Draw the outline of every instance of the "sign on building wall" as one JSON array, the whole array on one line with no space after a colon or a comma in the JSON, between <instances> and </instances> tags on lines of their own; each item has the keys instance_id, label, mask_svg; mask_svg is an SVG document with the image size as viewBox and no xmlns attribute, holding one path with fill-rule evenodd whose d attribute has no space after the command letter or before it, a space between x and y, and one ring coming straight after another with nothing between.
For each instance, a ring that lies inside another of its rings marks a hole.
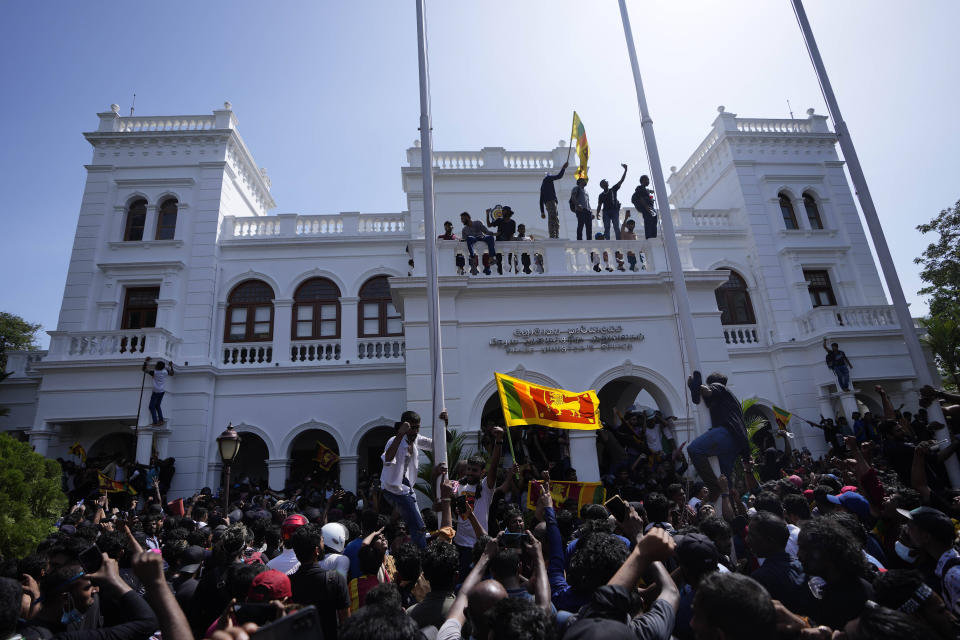
<instances>
[{"instance_id":1,"label":"sign on building wall","mask_svg":"<svg viewBox=\"0 0 960 640\"><path fill-rule=\"evenodd\" d=\"M631 351L634 344L644 340L643 333L625 333L620 325L602 325L594 326L581 325L567 328L549 328L539 327L528 329L516 329L509 338L490 337L489 346L504 349L507 354L533 353L566 353L592 351Z\"/></svg>"}]
</instances>

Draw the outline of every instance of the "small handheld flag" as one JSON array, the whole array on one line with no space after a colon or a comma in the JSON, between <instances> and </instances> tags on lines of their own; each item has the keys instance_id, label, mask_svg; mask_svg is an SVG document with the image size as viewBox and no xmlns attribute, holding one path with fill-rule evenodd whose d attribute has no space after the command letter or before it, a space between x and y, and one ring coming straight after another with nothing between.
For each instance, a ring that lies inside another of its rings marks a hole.
<instances>
[{"instance_id":1,"label":"small handheld flag","mask_svg":"<svg viewBox=\"0 0 960 640\"><path fill-rule=\"evenodd\" d=\"M329 471L333 465L339 461L339 457L335 452L318 441L317 442L317 452L314 459L318 466L325 471Z\"/></svg>"},{"instance_id":2,"label":"small handheld flag","mask_svg":"<svg viewBox=\"0 0 960 640\"><path fill-rule=\"evenodd\" d=\"M599 417L599 400L595 391L574 392L541 386L499 373L495 373L501 403L507 427L529 425L537 425L556 428L584 430L595 430L601 428Z\"/></svg>"},{"instance_id":3,"label":"small handheld flag","mask_svg":"<svg viewBox=\"0 0 960 640\"><path fill-rule=\"evenodd\" d=\"M791 413L774 405L773 408L775 419L780 430L786 430L793 413Z\"/></svg>"},{"instance_id":4,"label":"small handheld flag","mask_svg":"<svg viewBox=\"0 0 960 640\"><path fill-rule=\"evenodd\" d=\"M69 452L70 454L75 455L85 464L87 457L85 450L78 440L70 447Z\"/></svg>"}]
</instances>

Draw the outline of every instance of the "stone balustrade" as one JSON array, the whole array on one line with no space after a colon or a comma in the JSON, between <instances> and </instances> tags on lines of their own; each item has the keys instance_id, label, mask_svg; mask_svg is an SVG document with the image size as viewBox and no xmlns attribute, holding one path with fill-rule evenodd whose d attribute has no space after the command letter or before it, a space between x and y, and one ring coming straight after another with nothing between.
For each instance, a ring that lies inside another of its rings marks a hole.
<instances>
[{"instance_id":1,"label":"stone balustrade","mask_svg":"<svg viewBox=\"0 0 960 640\"><path fill-rule=\"evenodd\" d=\"M709 229L713 230L732 229L734 225L730 210L672 209L675 223L678 228L684 230L690 230Z\"/></svg>"},{"instance_id":2,"label":"stone balustrade","mask_svg":"<svg viewBox=\"0 0 960 640\"><path fill-rule=\"evenodd\" d=\"M478 169L483 167L483 157L481 152L439 152L435 151L433 155L433 167L436 169Z\"/></svg>"},{"instance_id":3,"label":"stone balustrade","mask_svg":"<svg viewBox=\"0 0 960 640\"><path fill-rule=\"evenodd\" d=\"M881 329L897 329L899 325L893 307L888 305L878 305L876 306L822 306L814 309L798 319L798 323L801 334L805 336L825 332L835 332L847 329L863 330L872 328Z\"/></svg>"},{"instance_id":4,"label":"stone balustrade","mask_svg":"<svg viewBox=\"0 0 960 640\"><path fill-rule=\"evenodd\" d=\"M149 357L173 360L176 356L180 341L163 328L147 328L136 330L78 331L68 332L54 331L48 332L51 338L50 349L44 361L133 359Z\"/></svg>"},{"instance_id":5,"label":"stone balustrade","mask_svg":"<svg viewBox=\"0 0 960 640\"><path fill-rule=\"evenodd\" d=\"M385 337L381 338L373 338L361 339L358 344L358 359L364 362L377 361L389 361L402 362L405 358L405 341L403 337Z\"/></svg>"},{"instance_id":6,"label":"stone balustrade","mask_svg":"<svg viewBox=\"0 0 960 640\"><path fill-rule=\"evenodd\" d=\"M751 325L727 325L723 326L724 341L730 349L744 346L760 346L762 343L762 334L758 329L757 325L753 324Z\"/></svg>"},{"instance_id":7,"label":"stone balustrade","mask_svg":"<svg viewBox=\"0 0 960 640\"><path fill-rule=\"evenodd\" d=\"M757 133L809 133L814 131L811 120L780 119L736 118L736 130L740 132Z\"/></svg>"},{"instance_id":8,"label":"stone balustrade","mask_svg":"<svg viewBox=\"0 0 960 640\"><path fill-rule=\"evenodd\" d=\"M520 242L501 242L495 244L496 255L490 257L487 245L481 242L474 244L475 256L471 256L465 241L439 241L438 242L438 276L501 277L505 276L534 277L541 275L581 275L587 277L606 277L654 271L654 247L662 251L662 246L658 241L634 240L599 240L583 241L561 240L543 240ZM416 275L423 275L422 268L424 262L423 245L419 243L413 250ZM658 262L665 265L662 257Z\"/></svg>"},{"instance_id":9,"label":"stone balustrade","mask_svg":"<svg viewBox=\"0 0 960 640\"><path fill-rule=\"evenodd\" d=\"M119 117L118 130L122 132L174 131L187 131L208 130L216 128L216 118L212 115L201 115L197 116L167 116L145 117Z\"/></svg>"},{"instance_id":10,"label":"stone balustrade","mask_svg":"<svg viewBox=\"0 0 960 640\"><path fill-rule=\"evenodd\" d=\"M373 235L386 236L404 236L408 234L408 213L375 213L363 214L356 212L345 212L336 214L313 215L281 214L273 216L253 217L223 216L220 238L221 242L239 242L251 240L306 238L313 237L317 238L363 236Z\"/></svg>"},{"instance_id":11,"label":"stone balustrade","mask_svg":"<svg viewBox=\"0 0 960 640\"><path fill-rule=\"evenodd\" d=\"M433 151L433 168L438 171L491 170L530 171L542 172L559 168L567 157L567 147L565 143L550 151L519 151L507 150L501 147L486 147L476 151ZM418 145L407 149L407 158L409 166L419 168L421 164L422 150Z\"/></svg>"},{"instance_id":12,"label":"stone balustrade","mask_svg":"<svg viewBox=\"0 0 960 640\"><path fill-rule=\"evenodd\" d=\"M341 359L341 344L340 340L312 340L308 341L296 340L291 343L291 356L290 361L294 363L305 363L328 364L339 362Z\"/></svg>"},{"instance_id":13,"label":"stone balustrade","mask_svg":"<svg viewBox=\"0 0 960 640\"><path fill-rule=\"evenodd\" d=\"M36 365L44 359L48 352L39 350L35 351L27 351L17 350L17 351L6 351L6 371L9 375L9 379L33 377L39 375Z\"/></svg>"},{"instance_id":14,"label":"stone balustrade","mask_svg":"<svg viewBox=\"0 0 960 640\"><path fill-rule=\"evenodd\" d=\"M222 348L222 357L219 364L227 368L241 368L259 366L269 366L273 361L273 347L272 342L258 342L254 343L225 343Z\"/></svg>"}]
</instances>

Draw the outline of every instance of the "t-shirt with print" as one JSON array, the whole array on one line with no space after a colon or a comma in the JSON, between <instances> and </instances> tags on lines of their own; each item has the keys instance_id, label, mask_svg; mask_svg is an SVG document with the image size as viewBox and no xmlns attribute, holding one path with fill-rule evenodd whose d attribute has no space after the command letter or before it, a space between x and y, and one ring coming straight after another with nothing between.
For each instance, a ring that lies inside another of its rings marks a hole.
<instances>
[{"instance_id":1,"label":"t-shirt with print","mask_svg":"<svg viewBox=\"0 0 960 640\"><path fill-rule=\"evenodd\" d=\"M487 523L490 507L495 490L488 487L485 478L480 480L480 497L476 497L478 485L472 484L460 484L456 492L457 496L465 496L468 503L472 505L474 513L481 524ZM467 546L472 547L477 541L473 527L468 520L457 514L456 526L457 530L454 543L459 546Z\"/></svg>"},{"instance_id":2,"label":"t-shirt with print","mask_svg":"<svg viewBox=\"0 0 960 640\"><path fill-rule=\"evenodd\" d=\"M161 393L165 392L165 386L167 378L169 374L165 368L160 370L156 370L152 372L153 382L153 392L157 393Z\"/></svg>"},{"instance_id":3,"label":"t-shirt with print","mask_svg":"<svg viewBox=\"0 0 960 640\"><path fill-rule=\"evenodd\" d=\"M946 571L947 575L943 577L943 572L947 565L954 558L960 558L960 553L953 547L939 557L935 572L936 576L940 578L943 586L941 596L948 609L956 615L960 612L960 565L955 564Z\"/></svg>"}]
</instances>

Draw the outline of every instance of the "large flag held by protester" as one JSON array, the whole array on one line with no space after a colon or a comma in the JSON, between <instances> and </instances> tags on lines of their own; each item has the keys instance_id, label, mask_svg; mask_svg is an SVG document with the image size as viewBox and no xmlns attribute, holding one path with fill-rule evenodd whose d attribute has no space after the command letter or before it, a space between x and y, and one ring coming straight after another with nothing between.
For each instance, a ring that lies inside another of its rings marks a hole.
<instances>
[{"instance_id":1,"label":"large flag held by protester","mask_svg":"<svg viewBox=\"0 0 960 640\"><path fill-rule=\"evenodd\" d=\"M339 461L339 456L331 449L322 444L320 441L316 441L317 451L314 460L320 468L325 471L329 471L333 465Z\"/></svg>"},{"instance_id":2,"label":"large flag held by protester","mask_svg":"<svg viewBox=\"0 0 960 640\"><path fill-rule=\"evenodd\" d=\"M85 464L87 457L85 450L78 440L70 447L69 452L70 454L75 455Z\"/></svg>"},{"instance_id":3,"label":"large flag held by protester","mask_svg":"<svg viewBox=\"0 0 960 640\"><path fill-rule=\"evenodd\" d=\"M786 430L792 415L791 413L774 405L773 408L774 416L777 424L780 430Z\"/></svg>"},{"instance_id":4,"label":"large flag held by protester","mask_svg":"<svg viewBox=\"0 0 960 640\"><path fill-rule=\"evenodd\" d=\"M503 374L495 373L498 388L506 426L511 427L515 426L534 425L557 428L584 430L595 430L601 428L599 417L599 400L595 391L574 392L541 386Z\"/></svg>"},{"instance_id":5,"label":"large flag held by protester","mask_svg":"<svg viewBox=\"0 0 960 640\"><path fill-rule=\"evenodd\" d=\"M576 152L579 159L579 166L575 175L575 179L587 178L587 166L589 154L589 146L585 132L585 128L576 111L574 111L573 116L571 139L576 140Z\"/></svg>"},{"instance_id":6,"label":"large flag held by protester","mask_svg":"<svg viewBox=\"0 0 960 640\"><path fill-rule=\"evenodd\" d=\"M598 482L551 481L549 484L554 503L558 509L567 500L577 500L577 514L584 505L598 503L602 504L605 500L605 488ZM527 509L535 510L537 502L543 492L543 483L531 480L528 484L527 501Z\"/></svg>"},{"instance_id":7,"label":"large flag held by protester","mask_svg":"<svg viewBox=\"0 0 960 640\"><path fill-rule=\"evenodd\" d=\"M100 492L105 493L127 492L135 496L138 492L132 488L128 483L117 481L110 478L102 472L98 472L98 487Z\"/></svg>"}]
</instances>

